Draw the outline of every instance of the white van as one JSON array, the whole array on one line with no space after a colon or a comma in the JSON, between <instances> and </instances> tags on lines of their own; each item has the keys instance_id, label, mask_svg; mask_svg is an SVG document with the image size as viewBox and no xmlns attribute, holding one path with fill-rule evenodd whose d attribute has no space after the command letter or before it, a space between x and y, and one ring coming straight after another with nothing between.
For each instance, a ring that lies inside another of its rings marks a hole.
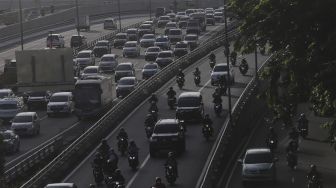
<instances>
[{"instance_id":1,"label":"white van","mask_svg":"<svg viewBox=\"0 0 336 188\"><path fill-rule=\"evenodd\" d=\"M104 24L103 25L104 29L117 29L117 25L115 19L113 18L108 18L104 20Z\"/></svg>"}]
</instances>

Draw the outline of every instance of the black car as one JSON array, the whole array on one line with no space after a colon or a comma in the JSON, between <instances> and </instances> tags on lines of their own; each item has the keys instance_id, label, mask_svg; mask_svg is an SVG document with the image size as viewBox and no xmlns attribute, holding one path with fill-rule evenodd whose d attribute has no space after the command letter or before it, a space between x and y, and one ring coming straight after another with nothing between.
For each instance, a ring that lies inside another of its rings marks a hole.
<instances>
[{"instance_id":1,"label":"black car","mask_svg":"<svg viewBox=\"0 0 336 188\"><path fill-rule=\"evenodd\" d=\"M27 106L28 110L30 110L34 108L46 108L47 105L52 94L51 92L47 91L32 91L34 92L29 92L25 94L27 97Z\"/></svg>"},{"instance_id":2,"label":"black car","mask_svg":"<svg viewBox=\"0 0 336 188\"><path fill-rule=\"evenodd\" d=\"M4 131L0 131L0 136L3 138L4 148L7 154L8 153L14 153L18 151L19 151L20 145L20 141L19 136L12 131L10 130L6 130Z\"/></svg>"},{"instance_id":3,"label":"black car","mask_svg":"<svg viewBox=\"0 0 336 188\"><path fill-rule=\"evenodd\" d=\"M189 52L189 47L187 43L185 42L178 42L178 44L177 42L173 51L175 57L181 57L185 55Z\"/></svg>"},{"instance_id":4,"label":"black car","mask_svg":"<svg viewBox=\"0 0 336 188\"><path fill-rule=\"evenodd\" d=\"M77 48L83 45L86 45L87 44L87 40L85 36L81 35L74 35L71 37L70 44L71 48Z\"/></svg>"},{"instance_id":5,"label":"black car","mask_svg":"<svg viewBox=\"0 0 336 188\"><path fill-rule=\"evenodd\" d=\"M181 153L185 151L186 145L184 130L184 129L181 123L176 119L162 119L157 122L154 128L153 134L150 138L150 155L151 157L155 157L156 153L161 150L165 150L169 151L174 150L178 153Z\"/></svg>"},{"instance_id":6,"label":"black car","mask_svg":"<svg viewBox=\"0 0 336 188\"><path fill-rule=\"evenodd\" d=\"M204 114L204 109L202 100L202 96L200 92L182 92L178 98L176 112L176 118L180 120L188 121L192 121L196 120L200 122L203 120Z\"/></svg>"},{"instance_id":7,"label":"black car","mask_svg":"<svg viewBox=\"0 0 336 188\"><path fill-rule=\"evenodd\" d=\"M94 52L95 57L102 57L103 55L111 53L111 46L109 41L107 40L101 40L103 41L98 41L93 49L93 54Z\"/></svg>"}]
</instances>

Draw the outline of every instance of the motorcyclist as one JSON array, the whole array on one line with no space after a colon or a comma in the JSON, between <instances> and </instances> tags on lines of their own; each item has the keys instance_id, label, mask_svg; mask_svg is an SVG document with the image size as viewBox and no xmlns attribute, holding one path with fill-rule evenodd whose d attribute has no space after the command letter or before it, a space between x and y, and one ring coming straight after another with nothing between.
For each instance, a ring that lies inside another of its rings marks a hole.
<instances>
[{"instance_id":1,"label":"motorcyclist","mask_svg":"<svg viewBox=\"0 0 336 188\"><path fill-rule=\"evenodd\" d=\"M297 142L293 140L291 140L288 144L287 148L286 146L286 150L287 154L289 152L296 152L297 150Z\"/></svg>"},{"instance_id":2,"label":"motorcyclist","mask_svg":"<svg viewBox=\"0 0 336 188\"><path fill-rule=\"evenodd\" d=\"M107 166L108 172L113 173L111 172L115 172L113 171L118 168L118 161L119 159L117 155L112 148L110 151L110 157L107 162Z\"/></svg>"},{"instance_id":3,"label":"motorcyclist","mask_svg":"<svg viewBox=\"0 0 336 188\"><path fill-rule=\"evenodd\" d=\"M149 126L153 127L155 124L155 120L152 114L147 114L145 121L145 126Z\"/></svg>"},{"instance_id":4,"label":"motorcyclist","mask_svg":"<svg viewBox=\"0 0 336 188\"><path fill-rule=\"evenodd\" d=\"M200 76L201 73L198 67L197 66L194 72L193 71L194 76Z\"/></svg>"},{"instance_id":5,"label":"motorcyclist","mask_svg":"<svg viewBox=\"0 0 336 188\"><path fill-rule=\"evenodd\" d=\"M220 88L216 88L215 92L213 94L213 103L216 104L221 104L222 102L221 96L220 93Z\"/></svg>"},{"instance_id":6,"label":"motorcyclist","mask_svg":"<svg viewBox=\"0 0 336 188\"><path fill-rule=\"evenodd\" d=\"M109 155L110 147L107 143L106 139L102 139L101 144L98 149L98 150L101 154L103 158L107 159Z\"/></svg>"},{"instance_id":7,"label":"motorcyclist","mask_svg":"<svg viewBox=\"0 0 336 188\"><path fill-rule=\"evenodd\" d=\"M160 177L156 177L155 182L155 184L153 184L152 188L166 188L165 184L163 183L162 182L162 181Z\"/></svg>"},{"instance_id":8,"label":"motorcyclist","mask_svg":"<svg viewBox=\"0 0 336 188\"><path fill-rule=\"evenodd\" d=\"M298 128L299 130L304 129L308 129L308 123L309 123L307 118L306 117L304 113L302 113L301 112L300 117L298 120Z\"/></svg>"},{"instance_id":9,"label":"motorcyclist","mask_svg":"<svg viewBox=\"0 0 336 188\"><path fill-rule=\"evenodd\" d=\"M212 51L211 54L209 56L209 60L212 62L216 62L216 56Z\"/></svg>"},{"instance_id":10,"label":"motorcyclist","mask_svg":"<svg viewBox=\"0 0 336 188\"><path fill-rule=\"evenodd\" d=\"M109 176L113 176L114 171L118 168L117 164L115 159L108 159L106 164L106 168L104 168L104 174L108 175Z\"/></svg>"},{"instance_id":11,"label":"motorcyclist","mask_svg":"<svg viewBox=\"0 0 336 188\"><path fill-rule=\"evenodd\" d=\"M136 144L134 140L131 140L129 145L128 150L129 154L133 154L136 158L137 161L138 159L138 153L139 149Z\"/></svg>"},{"instance_id":12,"label":"motorcyclist","mask_svg":"<svg viewBox=\"0 0 336 188\"><path fill-rule=\"evenodd\" d=\"M156 111L154 112L158 112L158 108L155 102L152 102L149 109L149 112Z\"/></svg>"},{"instance_id":13,"label":"motorcyclist","mask_svg":"<svg viewBox=\"0 0 336 188\"><path fill-rule=\"evenodd\" d=\"M124 185L125 181L125 179L121 173L121 170L120 169L116 169L113 174L112 177L113 181L118 182L122 185Z\"/></svg>"},{"instance_id":14,"label":"motorcyclist","mask_svg":"<svg viewBox=\"0 0 336 188\"><path fill-rule=\"evenodd\" d=\"M180 77L182 77L184 80L184 76L185 76L181 68L178 70L178 72L177 76Z\"/></svg>"},{"instance_id":15,"label":"motorcyclist","mask_svg":"<svg viewBox=\"0 0 336 188\"><path fill-rule=\"evenodd\" d=\"M173 87L170 87L167 93L168 98L172 98L176 96L176 92L174 91Z\"/></svg>"},{"instance_id":16,"label":"motorcyclist","mask_svg":"<svg viewBox=\"0 0 336 188\"><path fill-rule=\"evenodd\" d=\"M213 122L210 118L209 114L206 114L203 120L203 126L208 125L210 129L211 137L213 133L213 127L212 126Z\"/></svg>"},{"instance_id":17,"label":"motorcyclist","mask_svg":"<svg viewBox=\"0 0 336 188\"><path fill-rule=\"evenodd\" d=\"M227 80L225 75L222 75L219 79L219 83L218 83L221 88L222 86L223 90L221 93L224 95L226 95L227 85Z\"/></svg>"},{"instance_id":18,"label":"motorcyclist","mask_svg":"<svg viewBox=\"0 0 336 188\"><path fill-rule=\"evenodd\" d=\"M174 172L176 175L177 178L178 176L178 165L177 160L176 160L173 152L169 152L168 155L167 162L166 160L165 166L171 165L173 168Z\"/></svg>"},{"instance_id":19,"label":"motorcyclist","mask_svg":"<svg viewBox=\"0 0 336 188\"><path fill-rule=\"evenodd\" d=\"M90 184L89 187L90 188L94 188L97 187L93 184Z\"/></svg>"},{"instance_id":20,"label":"motorcyclist","mask_svg":"<svg viewBox=\"0 0 336 188\"><path fill-rule=\"evenodd\" d=\"M308 180L311 180L313 177L314 176L318 179L316 180L320 180L321 176L319 172L317 170L315 165L313 164L310 165L310 170L307 175Z\"/></svg>"},{"instance_id":21,"label":"motorcyclist","mask_svg":"<svg viewBox=\"0 0 336 188\"><path fill-rule=\"evenodd\" d=\"M277 145L278 137L276 133L275 132L273 127L271 127L270 126L269 131L267 138L267 145L269 141L272 140L275 142L275 147Z\"/></svg>"},{"instance_id":22,"label":"motorcyclist","mask_svg":"<svg viewBox=\"0 0 336 188\"><path fill-rule=\"evenodd\" d=\"M117 136L117 139L121 139L122 138L128 140L128 135L124 128L122 128L124 127L120 128L120 130Z\"/></svg>"},{"instance_id":23,"label":"motorcyclist","mask_svg":"<svg viewBox=\"0 0 336 188\"><path fill-rule=\"evenodd\" d=\"M297 156L294 152L290 151L287 153L286 159L287 158L288 165L291 165L288 163L293 162L295 167L296 165L297 167Z\"/></svg>"},{"instance_id":24,"label":"motorcyclist","mask_svg":"<svg viewBox=\"0 0 336 188\"><path fill-rule=\"evenodd\" d=\"M98 151L95 155L93 162L93 164L99 168L102 168L104 163L103 159L100 153Z\"/></svg>"},{"instance_id":25,"label":"motorcyclist","mask_svg":"<svg viewBox=\"0 0 336 188\"><path fill-rule=\"evenodd\" d=\"M155 102L156 104L158 102L158 98L157 98L156 94L153 93L149 99L150 104L151 103Z\"/></svg>"}]
</instances>

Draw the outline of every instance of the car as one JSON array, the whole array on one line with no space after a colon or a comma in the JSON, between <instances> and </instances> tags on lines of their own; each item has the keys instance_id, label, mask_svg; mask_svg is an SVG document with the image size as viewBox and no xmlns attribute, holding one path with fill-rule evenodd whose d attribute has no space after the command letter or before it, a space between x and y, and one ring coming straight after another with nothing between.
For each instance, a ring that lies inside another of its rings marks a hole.
<instances>
[{"instance_id":1,"label":"car","mask_svg":"<svg viewBox=\"0 0 336 188\"><path fill-rule=\"evenodd\" d=\"M116 96L120 98L122 98L126 96L132 92L135 88L138 83L136 77L132 76L133 77L122 77L118 82L116 89Z\"/></svg>"},{"instance_id":2,"label":"car","mask_svg":"<svg viewBox=\"0 0 336 188\"><path fill-rule=\"evenodd\" d=\"M215 22L218 22L223 23L224 21L224 17L223 12L215 12L214 15Z\"/></svg>"},{"instance_id":3,"label":"car","mask_svg":"<svg viewBox=\"0 0 336 188\"><path fill-rule=\"evenodd\" d=\"M168 35L170 29L177 29L178 27L177 23L175 22L168 22L165 27L165 29L164 34L167 35Z\"/></svg>"},{"instance_id":4,"label":"car","mask_svg":"<svg viewBox=\"0 0 336 188\"><path fill-rule=\"evenodd\" d=\"M20 140L18 135L16 134L11 130L2 130L4 131L0 131L0 135L1 135L3 139L4 149L6 153L14 153L19 151L20 147Z\"/></svg>"},{"instance_id":5,"label":"car","mask_svg":"<svg viewBox=\"0 0 336 188\"><path fill-rule=\"evenodd\" d=\"M88 66L86 67L85 67L81 75L81 79L84 79L89 76L94 76L99 74L100 70L99 71L99 66Z\"/></svg>"},{"instance_id":6,"label":"car","mask_svg":"<svg viewBox=\"0 0 336 188\"><path fill-rule=\"evenodd\" d=\"M48 103L52 93L49 91L29 91L31 92L27 92L24 94L28 96L26 105L28 110L32 110L34 108L40 108L45 109L47 104Z\"/></svg>"},{"instance_id":7,"label":"car","mask_svg":"<svg viewBox=\"0 0 336 188\"><path fill-rule=\"evenodd\" d=\"M140 40L140 46L145 48L149 47L154 46L155 40L155 35L153 34L145 34Z\"/></svg>"},{"instance_id":8,"label":"car","mask_svg":"<svg viewBox=\"0 0 336 188\"><path fill-rule=\"evenodd\" d=\"M161 150L165 150L169 151L173 150L177 152L177 153L181 153L185 151L186 147L186 142L184 129L182 124L176 119L162 119L158 120L154 127L153 133L150 138L150 142L149 147L150 155L151 157L155 157L157 152Z\"/></svg>"},{"instance_id":9,"label":"car","mask_svg":"<svg viewBox=\"0 0 336 188\"><path fill-rule=\"evenodd\" d=\"M168 37L171 43L174 44L177 42L183 41L182 40L183 36L182 31L182 29L170 29L168 33Z\"/></svg>"},{"instance_id":10,"label":"car","mask_svg":"<svg viewBox=\"0 0 336 188\"><path fill-rule=\"evenodd\" d=\"M252 181L271 181L275 183L276 179L276 162L279 160L273 156L273 154L269 148L252 148L247 150L243 158L238 160L239 163L242 164L242 179L243 185L247 185L247 182Z\"/></svg>"},{"instance_id":11,"label":"car","mask_svg":"<svg viewBox=\"0 0 336 188\"><path fill-rule=\"evenodd\" d=\"M165 27L167 23L171 21L170 17L168 16L160 16L157 23L158 28L161 28Z\"/></svg>"},{"instance_id":12,"label":"car","mask_svg":"<svg viewBox=\"0 0 336 188\"><path fill-rule=\"evenodd\" d=\"M20 112L22 113L18 113L13 119L11 125L11 130L15 132L16 134L21 135L38 135L40 132L40 119L37 113L35 112Z\"/></svg>"},{"instance_id":13,"label":"car","mask_svg":"<svg viewBox=\"0 0 336 188\"><path fill-rule=\"evenodd\" d=\"M159 53L155 61L155 63L157 63L161 69L162 68L163 68L173 62L174 61L173 57L174 58L173 52L170 50L166 50L168 51L163 51L159 52Z\"/></svg>"},{"instance_id":14,"label":"car","mask_svg":"<svg viewBox=\"0 0 336 188\"><path fill-rule=\"evenodd\" d=\"M138 29L138 35L140 39L144 34L155 34L155 31L152 25L150 24L141 24Z\"/></svg>"},{"instance_id":15,"label":"car","mask_svg":"<svg viewBox=\"0 0 336 188\"><path fill-rule=\"evenodd\" d=\"M206 9L205 14L214 14L215 13L214 10L207 10Z\"/></svg>"},{"instance_id":16,"label":"car","mask_svg":"<svg viewBox=\"0 0 336 188\"><path fill-rule=\"evenodd\" d=\"M205 11L214 11L214 8L210 7L206 8L205 7Z\"/></svg>"},{"instance_id":17,"label":"car","mask_svg":"<svg viewBox=\"0 0 336 188\"><path fill-rule=\"evenodd\" d=\"M158 46L159 47L163 50L169 50L170 48L170 41L168 37L169 36L159 36L157 37L156 38L156 42L155 40L154 46Z\"/></svg>"},{"instance_id":18,"label":"car","mask_svg":"<svg viewBox=\"0 0 336 188\"><path fill-rule=\"evenodd\" d=\"M211 85L218 85L218 82L221 76L226 76L226 80L231 82L227 82L233 84L235 81L235 73L233 68L231 64L229 65L226 63L219 63L221 64L216 64L211 72ZM230 79L228 76L228 65L229 67L230 75Z\"/></svg>"},{"instance_id":19,"label":"car","mask_svg":"<svg viewBox=\"0 0 336 188\"><path fill-rule=\"evenodd\" d=\"M150 24L153 28L154 30L155 28L155 24L153 20L146 20L148 21L144 21L143 24ZM155 33L155 30L154 31Z\"/></svg>"},{"instance_id":20,"label":"car","mask_svg":"<svg viewBox=\"0 0 336 188\"><path fill-rule=\"evenodd\" d=\"M180 17L178 23L178 27L182 29L186 29L187 28L187 24L189 20L189 17L187 16L183 16L185 17Z\"/></svg>"},{"instance_id":21,"label":"car","mask_svg":"<svg viewBox=\"0 0 336 188\"><path fill-rule=\"evenodd\" d=\"M118 33L118 35L117 33L113 42L114 49L115 48L120 48L124 46L124 45L127 41L127 33Z\"/></svg>"},{"instance_id":22,"label":"car","mask_svg":"<svg viewBox=\"0 0 336 188\"><path fill-rule=\"evenodd\" d=\"M126 42L123 48L123 57L127 57L131 56L136 57L140 56L140 48L137 42L138 41L129 41L127 42Z\"/></svg>"},{"instance_id":23,"label":"car","mask_svg":"<svg viewBox=\"0 0 336 188\"><path fill-rule=\"evenodd\" d=\"M135 72L133 63L129 62L125 63L122 63L118 64L115 70L115 81L117 82L120 78L130 76L135 76Z\"/></svg>"},{"instance_id":24,"label":"car","mask_svg":"<svg viewBox=\"0 0 336 188\"><path fill-rule=\"evenodd\" d=\"M215 25L215 21L214 14L206 14L206 24L208 24Z\"/></svg>"},{"instance_id":25,"label":"car","mask_svg":"<svg viewBox=\"0 0 336 188\"><path fill-rule=\"evenodd\" d=\"M47 42L46 46L49 48L63 48L65 47L65 43L64 36L60 34L48 34L46 41L47 41L46 44Z\"/></svg>"},{"instance_id":26,"label":"car","mask_svg":"<svg viewBox=\"0 0 336 188\"><path fill-rule=\"evenodd\" d=\"M0 89L0 99L14 97L15 95L13 91L11 90L13 89Z\"/></svg>"},{"instance_id":27,"label":"car","mask_svg":"<svg viewBox=\"0 0 336 188\"><path fill-rule=\"evenodd\" d=\"M189 15L196 12L196 10L194 9L188 9L186 10L185 11L186 15L190 16Z\"/></svg>"},{"instance_id":28,"label":"car","mask_svg":"<svg viewBox=\"0 0 336 188\"><path fill-rule=\"evenodd\" d=\"M127 29L126 34L127 32L127 40L130 41L138 41L138 29L134 28L129 28L131 29Z\"/></svg>"},{"instance_id":29,"label":"car","mask_svg":"<svg viewBox=\"0 0 336 188\"><path fill-rule=\"evenodd\" d=\"M176 15L176 21L179 21L181 17L185 17L186 15L186 13L184 12L177 12Z\"/></svg>"},{"instance_id":30,"label":"car","mask_svg":"<svg viewBox=\"0 0 336 188\"><path fill-rule=\"evenodd\" d=\"M15 97L13 98L8 98L0 99L0 119L1 119L6 122L8 122L15 117L16 114L22 112L24 109L24 104L22 98Z\"/></svg>"},{"instance_id":31,"label":"car","mask_svg":"<svg viewBox=\"0 0 336 188\"><path fill-rule=\"evenodd\" d=\"M190 19L189 21L188 19L186 30L186 34L194 34L199 35L201 32L201 27L199 21L195 19Z\"/></svg>"},{"instance_id":32,"label":"car","mask_svg":"<svg viewBox=\"0 0 336 188\"><path fill-rule=\"evenodd\" d=\"M47 114L49 118L51 115L64 113L70 115L71 115L74 110L73 96L71 92L55 92L51 97L48 104L47 105Z\"/></svg>"},{"instance_id":33,"label":"car","mask_svg":"<svg viewBox=\"0 0 336 188\"><path fill-rule=\"evenodd\" d=\"M93 49L93 54L94 52L95 57L100 57L106 54L112 53L111 52L111 45L109 41L107 40L100 40L102 41L98 41L95 45Z\"/></svg>"},{"instance_id":34,"label":"car","mask_svg":"<svg viewBox=\"0 0 336 188\"><path fill-rule=\"evenodd\" d=\"M204 109L202 96L200 92L184 92L179 95L177 102L176 115L176 119L187 121L196 121L200 122L203 120L204 114Z\"/></svg>"},{"instance_id":35,"label":"car","mask_svg":"<svg viewBox=\"0 0 336 188\"><path fill-rule=\"evenodd\" d=\"M114 72L116 67L118 64L118 56L114 54L106 54L102 56L98 66L99 66L99 70L104 73L110 72Z\"/></svg>"},{"instance_id":36,"label":"car","mask_svg":"<svg viewBox=\"0 0 336 188\"><path fill-rule=\"evenodd\" d=\"M50 184L48 184L43 188L77 188L76 184L72 183L54 183Z\"/></svg>"},{"instance_id":37,"label":"car","mask_svg":"<svg viewBox=\"0 0 336 188\"><path fill-rule=\"evenodd\" d=\"M159 67L157 63L146 63L143 68L142 71L142 77L143 79L147 79L154 75L155 74L159 71Z\"/></svg>"},{"instance_id":38,"label":"car","mask_svg":"<svg viewBox=\"0 0 336 188\"><path fill-rule=\"evenodd\" d=\"M77 55L75 60L77 64L78 64L81 69L84 69L86 66L95 65L95 58L94 54L92 50L82 50L84 51L80 51Z\"/></svg>"},{"instance_id":39,"label":"car","mask_svg":"<svg viewBox=\"0 0 336 188\"><path fill-rule=\"evenodd\" d=\"M177 42L173 50L174 56L177 57L181 57L189 53L190 49L189 51L189 47L187 43L185 42Z\"/></svg>"},{"instance_id":40,"label":"car","mask_svg":"<svg viewBox=\"0 0 336 188\"><path fill-rule=\"evenodd\" d=\"M92 75L88 76L81 80L102 80L107 77L104 77L106 76L101 75Z\"/></svg>"},{"instance_id":41,"label":"car","mask_svg":"<svg viewBox=\"0 0 336 188\"><path fill-rule=\"evenodd\" d=\"M186 36L185 34L184 41L185 42L189 45L191 51L192 50L193 50L198 47L198 35L194 34L187 34Z\"/></svg>"},{"instance_id":42,"label":"car","mask_svg":"<svg viewBox=\"0 0 336 188\"><path fill-rule=\"evenodd\" d=\"M146 49L145 54L145 61L155 61L159 53L160 51L161 53L161 48L157 46L152 46L154 47L150 47Z\"/></svg>"},{"instance_id":43,"label":"car","mask_svg":"<svg viewBox=\"0 0 336 188\"><path fill-rule=\"evenodd\" d=\"M169 16L171 21L174 22L176 21L176 14L174 13L169 13L165 15L168 16Z\"/></svg>"},{"instance_id":44,"label":"car","mask_svg":"<svg viewBox=\"0 0 336 188\"><path fill-rule=\"evenodd\" d=\"M81 35L72 35L70 41L70 47L73 48L77 48L83 45L87 45L87 38L85 36Z\"/></svg>"},{"instance_id":45,"label":"car","mask_svg":"<svg viewBox=\"0 0 336 188\"><path fill-rule=\"evenodd\" d=\"M117 29L117 24L114 18L106 18L105 20L104 18L103 28L106 29Z\"/></svg>"}]
</instances>

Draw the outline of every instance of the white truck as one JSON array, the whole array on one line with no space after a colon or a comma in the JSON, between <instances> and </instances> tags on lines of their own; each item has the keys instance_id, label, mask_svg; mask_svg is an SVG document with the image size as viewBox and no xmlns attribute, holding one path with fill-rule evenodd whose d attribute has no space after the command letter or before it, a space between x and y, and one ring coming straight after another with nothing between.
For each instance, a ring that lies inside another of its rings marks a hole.
<instances>
[{"instance_id":1,"label":"white truck","mask_svg":"<svg viewBox=\"0 0 336 188\"><path fill-rule=\"evenodd\" d=\"M76 17L76 28L77 30L81 30L90 31L90 19L88 15L84 16L80 16L78 17L79 21L78 21Z\"/></svg>"}]
</instances>

